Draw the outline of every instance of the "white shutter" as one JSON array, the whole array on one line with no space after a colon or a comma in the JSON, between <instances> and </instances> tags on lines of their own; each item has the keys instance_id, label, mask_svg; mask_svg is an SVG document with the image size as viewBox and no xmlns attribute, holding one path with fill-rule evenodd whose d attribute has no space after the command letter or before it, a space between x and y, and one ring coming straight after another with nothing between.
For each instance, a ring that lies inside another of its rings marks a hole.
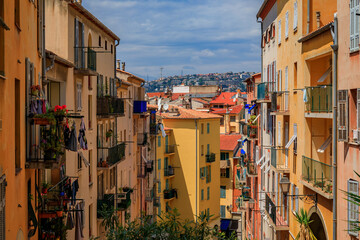
<instances>
[{"instance_id":1,"label":"white shutter","mask_svg":"<svg viewBox=\"0 0 360 240\"><path fill-rule=\"evenodd\" d=\"M278 83L278 87L277 91L282 91L282 70L279 70L279 76Z\"/></svg>"},{"instance_id":2,"label":"white shutter","mask_svg":"<svg viewBox=\"0 0 360 240\"><path fill-rule=\"evenodd\" d=\"M279 20L278 25L278 44L282 43L281 42L281 20Z\"/></svg>"},{"instance_id":3,"label":"white shutter","mask_svg":"<svg viewBox=\"0 0 360 240\"><path fill-rule=\"evenodd\" d=\"M298 212L299 212L299 201L298 197L295 197L295 211ZM298 187L295 187L295 195L299 195L299 191Z\"/></svg>"},{"instance_id":4,"label":"white shutter","mask_svg":"<svg viewBox=\"0 0 360 240\"><path fill-rule=\"evenodd\" d=\"M358 50L359 48L359 19L357 15L358 12L359 14L359 0L355 0L354 15L354 49Z\"/></svg>"},{"instance_id":5,"label":"white shutter","mask_svg":"<svg viewBox=\"0 0 360 240\"><path fill-rule=\"evenodd\" d=\"M281 123L279 120L278 125L278 146L281 146Z\"/></svg>"},{"instance_id":6,"label":"white shutter","mask_svg":"<svg viewBox=\"0 0 360 240\"><path fill-rule=\"evenodd\" d=\"M294 13L293 26L293 30L297 30L298 18L298 12L297 5L297 1L295 1L294 4Z\"/></svg>"},{"instance_id":7,"label":"white shutter","mask_svg":"<svg viewBox=\"0 0 360 240\"><path fill-rule=\"evenodd\" d=\"M360 129L360 89L357 89L357 128Z\"/></svg>"},{"instance_id":8,"label":"white shutter","mask_svg":"<svg viewBox=\"0 0 360 240\"><path fill-rule=\"evenodd\" d=\"M347 90L339 90L338 93L338 140L341 141L347 141L348 137L348 97Z\"/></svg>"},{"instance_id":9,"label":"white shutter","mask_svg":"<svg viewBox=\"0 0 360 240\"><path fill-rule=\"evenodd\" d=\"M354 18L355 20L354 11L355 13L354 5L354 1L356 0L350 0L350 51L353 51L354 49Z\"/></svg>"},{"instance_id":10,"label":"white shutter","mask_svg":"<svg viewBox=\"0 0 360 240\"><path fill-rule=\"evenodd\" d=\"M285 17L285 39L289 38L288 37L289 23L289 12L286 12Z\"/></svg>"},{"instance_id":11,"label":"white shutter","mask_svg":"<svg viewBox=\"0 0 360 240\"><path fill-rule=\"evenodd\" d=\"M352 198L348 197L348 232L349 234L354 236L358 236L358 232L355 230L353 231L351 230L357 227L357 224L355 223L350 223L350 221L355 221L356 223L359 219L359 210L358 205L350 201L350 200L354 200ZM348 180L348 192L353 194L358 195L359 194L358 187L358 182L353 180Z\"/></svg>"},{"instance_id":12,"label":"white shutter","mask_svg":"<svg viewBox=\"0 0 360 240\"><path fill-rule=\"evenodd\" d=\"M272 90L274 91L277 85L277 79L278 79L276 67L276 61L274 61L274 84L272 84Z\"/></svg>"}]
</instances>

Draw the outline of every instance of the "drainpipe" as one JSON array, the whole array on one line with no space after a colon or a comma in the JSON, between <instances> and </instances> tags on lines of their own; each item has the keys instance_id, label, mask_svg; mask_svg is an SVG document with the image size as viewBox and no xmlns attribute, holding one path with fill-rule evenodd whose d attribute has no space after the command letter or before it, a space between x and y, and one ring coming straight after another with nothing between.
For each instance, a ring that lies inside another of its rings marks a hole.
<instances>
[{"instance_id":1,"label":"drainpipe","mask_svg":"<svg viewBox=\"0 0 360 240\"><path fill-rule=\"evenodd\" d=\"M42 0L42 48L41 52L42 56L42 81L43 83L46 82L46 62L45 45L45 0Z\"/></svg>"},{"instance_id":2,"label":"drainpipe","mask_svg":"<svg viewBox=\"0 0 360 240\"><path fill-rule=\"evenodd\" d=\"M307 0L307 34L309 33L310 29L310 1L312 0Z\"/></svg>"},{"instance_id":3,"label":"drainpipe","mask_svg":"<svg viewBox=\"0 0 360 240\"><path fill-rule=\"evenodd\" d=\"M119 44L120 44L120 40L115 40L114 55L114 77L117 81L118 79L118 81L121 87L121 79L119 79L116 75L117 68L116 61L116 54L117 56L116 51L116 49Z\"/></svg>"},{"instance_id":4,"label":"drainpipe","mask_svg":"<svg viewBox=\"0 0 360 240\"><path fill-rule=\"evenodd\" d=\"M120 43L120 41L115 40L115 44L116 42L114 49L114 78L119 80L121 80L116 77L116 48ZM117 175L118 177L117 170L117 165L116 167L116 176L115 180L116 178L115 186L116 184L115 194L116 198L115 196L115 205L117 208L117 202L118 190L118 186ZM117 117L115 117L115 127L114 131L117 135ZM116 91L116 97L117 95L117 89ZM116 140L116 145L117 143L117 138ZM121 84L121 81L118 82ZM116 82L115 85L116 87Z\"/></svg>"},{"instance_id":5,"label":"drainpipe","mask_svg":"<svg viewBox=\"0 0 360 240\"><path fill-rule=\"evenodd\" d=\"M337 73L338 41L338 25L337 12L334 15L334 20L333 27L334 25L333 36L333 45L331 46L333 50L333 91L332 95L333 99L333 104L332 108L333 112L332 133L332 144L333 166L333 190L334 188L333 195L333 240L337 240L337 182Z\"/></svg>"},{"instance_id":6,"label":"drainpipe","mask_svg":"<svg viewBox=\"0 0 360 240\"><path fill-rule=\"evenodd\" d=\"M263 54L262 45L260 41L261 57L261 82L265 81L264 80L263 73ZM263 147L262 149L263 143L263 131L260 131L261 145L261 157L264 153L263 152ZM261 19L260 22L257 18L257 22L261 24L261 41L263 41L262 35L263 31L263 22ZM260 116L260 129L262 125L264 120L264 117L261 113ZM263 239L263 220L261 220L261 240ZM263 113L263 103L261 103L260 108L260 112ZM260 178L261 189L263 188L261 179ZM261 172L260 175L262 176ZM260 171L262 171L261 169ZM256 192L255 194L257 194Z\"/></svg>"},{"instance_id":7,"label":"drainpipe","mask_svg":"<svg viewBox=\"0 0 360 240\"><path fill-rule=\"evenodd\" d=\"M197 121L195 118L195 141L196 139L195 148L195 164L196 162L195 171L196 171L195 176L196 177L195 186L196 191L195 194L195 211L197 216L198 212L198 179L198 156L198 143L197 138L198 140L197 131ZM197 217L196 218L196 223L198 222Z\"/></svg>"}]
</instances>

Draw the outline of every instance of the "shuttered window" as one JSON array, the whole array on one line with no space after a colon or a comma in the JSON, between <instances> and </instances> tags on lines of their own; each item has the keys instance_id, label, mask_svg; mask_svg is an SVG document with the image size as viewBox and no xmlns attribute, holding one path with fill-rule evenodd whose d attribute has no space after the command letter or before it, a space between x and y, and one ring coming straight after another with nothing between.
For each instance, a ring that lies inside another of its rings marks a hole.
<instances>
[{"instance_id":1,"label":"shuttered window","mask_svg":"<svg viewBox=\"0 0 360 240\"><path fill-rule=\"evenodd\" d=\"M293 30L295 31L297 30L298 20L298 6L297 8L298 4L296 0L294 3L294 11L293 26Z\"/></svg>"},{"instance_id":2,"label":"shuttered window","mask_svg":"<svg viewBox=\"0 0 360 240\"><path fill-rule=\"evenodd\" d=\"M207 200L211 199L210 198L210 187L207 187Z\"/></svg>"},{"instance_id":3,"label":"shuttered window","mask_svg":"<svg viewBox=\"0 0 360 240\"><path fill-rule=\"evenodd\" d=\"M207 133L210 133L210 123L207 123Z\"/></svg>"},{"instance_id":4,"label":"shuttered window","mask_svg":"<svg viewBox=\"0 0 360 240\"><path fill-rule=\"evenodd\" d=\"M350 51L355 51L359 50L359 31L358 16L356 15L359 11L359 0L350 0Z\"/></svg>"},{"instance_id":5,"label":"shuttered window","mask_svg":"<svg viewBox=\"0 0 360 240\"><path fill-rule=\"evenodd\" d=\"M357 129L360 129L360 89L357 89Z\"/></svg>"},{"instance_id":6,"label":"shuttered window","mask_svg":"<svg viewBox=\"0 0 360 240\"><path fill-rule=\"evenodd\" d=\"M220 198L226 198L226 186L220 186Z\"/></svg>"},{"instance_id":7,"label":"shuttered window","mask_svg":"<svg viewBox=\"0 0 360 240\"><path fill-rule=\"evenodd\" d=\"M299 212L299 201L298 197L295 197L295 211L298 212ZM295 186L295 195L299 195L299 191L298 187Z\"/></svg>"},{"instance_id":8,"label":"shuttered window","mask_svg":"<svg viewBox=\"0 0 360 240\"><path fill-rule=\"evenodd\" d=\"M348 97L347 90L339 90L338 93L338 112L339 110L338 116L338 140L341 141L347 141L348 137Z\"/></svg>"},{"instance_id":9,"label":"shuttered window","mask_svg":"<svg viewBox=\"0 0 360 240\"><path fill-rule=\"evenodd\" d=\"M225 218L225 212L226 214L225 209L226 209L225 205L221 205L220 208L220 216L221 218Z\"/></svg>"},{"instance_id":10,"label":"shuttered window","mask_svg":"<svg viewBox=\"0 0 360 240\"><path fill-rule=\"evenodd\" d=\"M81 83L77 83L77 111L81 111L82 109L82 85Z\"/></svg>"},{"instance_id":11,"label":"shuttered window","mask_svg":"<svg viewBox=\"0 0 360 240\"><path fill-rule=\"evenodd\" d=\"M289 23L289 12L286 12L285 17L285 39L289 38L288 37Z\"/></svg>"},{"instance_id":12,"label":"shuttered window","mask_svg":"<svg viewBox=\"0 0 360 240\"><path fill-rule=\"evenodd\" d=\"M201 189L201 200L204 200L204 189Z\"/></svg>"},{"instance_id":13,"label":"shuttered window","mask_svg":"<svg viewBox=\"0 0 360 240\"><path fill-rule=\"evenodd\" d=\"M5 203L5 196L6 184L5 177L4 174L1 178L0 176L0 240L5 240Z\"/></svg>"},{"instance_id":14,"label":"shuttered window","mask_svg":"<svg viewBox=\"0 0 360 240\"><path fill-rule=\"evenodd\" d=\"M278 146L281 146L281 123L279 120L278 125L278 130L277 128L278 132Z\"/></svg>"},{"instance_id":15,"label":"shuttered window","mask_svg":"<svg viewBox=\"0 0 360 240\"><path fill-rule=\"evenodd\" d=\"M278 25L278 44L281 44L281 20L279 20Z\"/></svg>"},{"instance_id":16,"label":"shuttered window","mask_svg":"<svg viewBox=\"0 0 360 240\"><path fill-rule=\"evenodd\" d=\"M358 236L358 231L354 230L359 226L353 222L357 222L359 219L359 210L358 205L352 202L354 199L348 196L348 232L349 234L354 236ZM348 192L356 195L357 197L359 193L358 188L358 181L348 180Z\"/></svg>"}]
</instances>

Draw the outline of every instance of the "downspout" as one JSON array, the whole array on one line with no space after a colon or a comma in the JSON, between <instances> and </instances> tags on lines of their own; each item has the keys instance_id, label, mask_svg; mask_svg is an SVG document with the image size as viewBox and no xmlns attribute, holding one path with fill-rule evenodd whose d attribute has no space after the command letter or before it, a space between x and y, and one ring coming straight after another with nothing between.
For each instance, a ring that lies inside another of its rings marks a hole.
<instances>
[{"instance_id":1,"label":"downspout","mask_svg":"<svg viewBox=\"0 0 360 240\"><path fill-rule=\"evenodd\" d=\"M263 75L263 56L262 43L261 43L263 40L262 36L263 30L263 22L261 19L260 22L257 18L257 22L261 24L261 40L260 44L261 54L261 82L265 81L264 80ZM261 157L264 153L263 152L263 147L262 149L263 143L263 131L260 131L261 145ZM262 125L262 124L264 120L264 117L261 113L260 116L260 130ZM263 220L261 220L261 240L263 239ZM263 103L261 103L261 105L260 110L262 114L263 112ZM261 189L263 188L261 179L260 178ZM261 172L260 175L262 176ZM262 171L261 169L260 171ZM257 194L256 192L255 194Z\"/></svg>"},{"instance_id":2,"label":"downspout","mask_svg":"<svg viewBox=\"0 0 360 240\"><path fill-rule=\"evenodd\" d=\"M196 171L195 176L196 177L195 182L195 191L196 189L195 196L195 209L196 215L197 217L198 212L198 179L198 160L198 143L197 138L198 140L197 131L197 119L195 119L195 152L195 164L196 162L195 171ZM198 222L197 218L196 216L196 223Z\"/></svg>"},{"instance_id":3,"label":"downspout","mask_svg":"<svg viewBox=\"0 0 360 240\"><path fill-rule=\"evenodd\" d=\"M45 45L45 0L42 0L42 47L41 51L42 57L42 83L45 83L46 81L46 62Z\"/></svg>"},{"instance_id":4,"label":"downspout","mask_svg":"<svg viewBox=\"0 0 360 240\"><path fill-rule=\"evenodd\" d=\"M310 29L310 1L312 0L307 0L307 34L309 33Z\"/></svg>"},{"instance_id":5,"label":"downspout","mask_svg":"<svg viewBox=\"0 0 360 240\"><path fill-rule=\"evenodd\" d=\"M333 98L333 112L332 133L332 144L333 166L333 187L334 191L333 192L333 240L337 240L337 182L337 69L338 47L338 25L337 12L334 15L334 20L333 27L334 25L333 38L333 45L331 46L333 50L333 94L332 92Z\"/></svg>"},{"instance_id":6,"label":"downspout","mask_svg":"<svg viewBox=\"0 0 360 240\"><path fill-rule=\"evenodd\" d=\"M116 77L116 48L120 43L120 41L115 40L115 42L117 41L116 45L115 43L114 52L114 78L119 80L121 80ZM116 183L115 196L116 196L115 199L115 207L117 207L117 201L118 191L117 170L117 165L116 168L116 181L115 185ZM115 120L116 122L114 131L117 133L117 117L115 117ZM120 86L121 85L121 81L119 81ZM116 97L117 95L117 89L116 91ZM116 138L116 142L117 144L117 140ZM116 82L115 85L116 87Z\"/></svg>"},{"instance_id":7,"label":"downspout","mask_svg":"<svg viewBox=\"0 0 360 240\"><path fill-rule=\"evenodd\" d=\"M117 77L116 71L117 73L116 58L117 54L116 53L117 46L120 44L120 40L115 40L114 55L114 77L117 81L118 79L119 85L120 87L121 85L121 79Z\"/></svg>"}]
</instances>

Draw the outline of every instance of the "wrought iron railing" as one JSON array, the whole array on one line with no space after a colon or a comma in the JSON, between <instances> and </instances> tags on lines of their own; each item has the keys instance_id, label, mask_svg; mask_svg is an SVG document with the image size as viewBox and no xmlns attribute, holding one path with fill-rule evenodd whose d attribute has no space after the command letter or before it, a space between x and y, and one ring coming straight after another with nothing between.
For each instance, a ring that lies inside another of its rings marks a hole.
<instances>
[{"instance_id":1,"label":"wrought iron railing","mask_svg":"<svg viewBox=\"0 0 360 240\"><path fill-rule=\"evenodd\" d=\"M286 152L287 150L283 148L278 148L272 147L271 150L271 164L275 169L280 170L287 170L289 169L288 164L286 160Z\"/></svg>"},{"instance_id":2,"label":"wrought iron railing","mask_svg":"<svg viewBox=\"0 0 360 240\"><path fill-rule=\"evenodd\" d=\"M166 167L164 169L164 176L167 177L174 176L174 168L170 166Z\"/></svg>"},{"instance_id":3,"label":"wrought iron railing","mask_svg":"<svg viewBox=\"0 0 360 240\"><path fill-rule=\"evenodd\" d=\"M88 48L88 52L87 61L88 69L90 69L94 71L96 71L96 52L90 48Z\"/></svg>"},{"instance_id":4,"label":"wrought iron railing","mask_svg":"<svg viewBox=\"0 0 360 240\"><path fill-rule=\"evenodd\" d=\"M124 115L124 103L123 99L111 97L97 97L97 115Z\"/></svg>"},{"instance_id":5,"label":"wrought iron railing","mask_svg":"<svg viewBox=\"0 0 360 240\"><path fill-rule=\"evenodd\" d=\"M99 147L97 151L98 159L98 167L109 167L119 162L124 159L125 153L125 143L121 143L111 147L107 148L103 147Z\"/></svg>"},{"instance_id":6,"label":"wrought iron railing","mask_svg":"<svg viewBox=\"0 0 360 240\"><path fill-rule=\"evenodd\" d=\"M209 153L211 154L207 154L206 157L206 162L209 163L215 162L216 158L216 154L214 153Z\"/></svg>"},{"instance_id":7,"label":"wrought iron railing","mask_svg":"<svg viewBox=\"0 0 360 240\"><path fill-rule=\"evenodd\" d=\"M265 210L268 214L270 218L275 226L284 226L282 227L288 226L288 223L282 218L278 212L278 209L279 207L275 205L271 198L267 195L269 194L265 194L266 198L265 199ZM284 207L283 205L282 207Z\"/></svg>"},{"instance_id":8,"label":"wrought iron railing","mask_svg":"<svg viewBox=\"0 0 360 240\"><path fill-rule=\"evenodd\" d=\"M332 112L332 85L325 85L321 86L307 87L305 88L306 94L306 111L309 112L315 112L328 113Z\"/></svg>"},{"instance_id":9,"label":"wrought iron railing","mask_svg":"<svg viewBox=\"0 0 360 240\"><path fill-rule=\"evenodd\" d=\"M164 199L168 200L173 198L177 197L177 190L175 189L165 189L164 192Z\"/></svg>"}]
</instances>

